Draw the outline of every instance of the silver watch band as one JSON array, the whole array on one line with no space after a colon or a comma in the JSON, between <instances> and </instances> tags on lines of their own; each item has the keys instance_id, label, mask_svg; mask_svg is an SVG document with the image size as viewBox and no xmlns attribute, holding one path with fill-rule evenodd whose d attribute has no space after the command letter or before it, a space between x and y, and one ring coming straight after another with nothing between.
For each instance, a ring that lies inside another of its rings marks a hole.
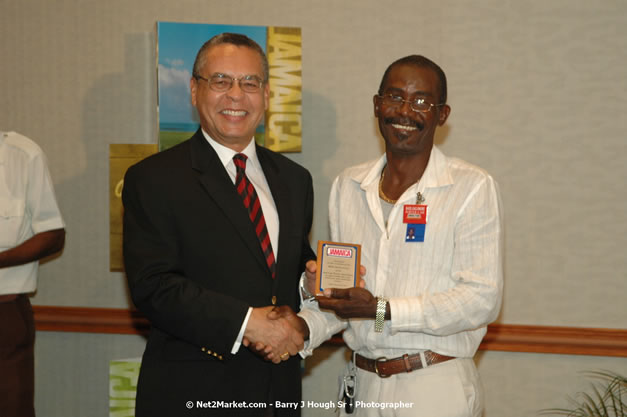
<instances>
[{"instance_id":1,"label":"silver watch band","mask_svg":"<svg viewBox=\"0 0 627 417\"><path fill-rule=\"evenodd\" d=\"M377 307L375 319L375 332L380 333L383 331L385 319L386 308L388 301L385 297L377 297Z\"/></svg>"}]
</instances>

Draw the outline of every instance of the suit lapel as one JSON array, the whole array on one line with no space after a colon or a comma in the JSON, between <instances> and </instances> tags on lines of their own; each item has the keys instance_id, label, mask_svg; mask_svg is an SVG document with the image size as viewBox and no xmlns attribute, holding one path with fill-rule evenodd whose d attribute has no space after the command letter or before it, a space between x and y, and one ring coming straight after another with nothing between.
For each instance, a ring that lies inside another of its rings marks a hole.
<instances>
[{"instance_id":1,"label":"suit lapel","mask_svg":"<svg viewBox=\"0 0 627 417\"><path fill-rule=\"evenodd\" d=\"M199 173L199 180L208 195L222 211L224 215L233 225L236 232L245 243L251 253L264 269L268 271L268 276L270 276L258 239L243 203L222 163L213 149L207 142L199 129L190 141L191 164L193 169Z\"/></svg>"}]
</instances>

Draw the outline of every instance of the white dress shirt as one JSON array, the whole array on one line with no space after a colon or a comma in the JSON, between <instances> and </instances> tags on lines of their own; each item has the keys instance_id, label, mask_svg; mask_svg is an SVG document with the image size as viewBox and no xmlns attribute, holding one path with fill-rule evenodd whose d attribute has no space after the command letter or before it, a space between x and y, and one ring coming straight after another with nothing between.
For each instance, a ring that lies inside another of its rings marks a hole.
<instances>
[{"instance_id":1,"label":"white dress shirt","mask_svg":"<svg viewBox=\"0 0 627 417\"><path fill-rule=\"evenodd\" d=\"M434 146L427 167L420 181L407 189L392 208L386 225L378 190L379 179L386 162L385 154L377 160L346 169L333 183L329 203L329 217L332 241L362 244L361 262L367 268L366 287L374 296L383 296L389 299L391 320L386 320L383 333L374 333L374 320L363 319L341 320L332 313L319 311L315 302L306 301L300 314L310 327L310 339L303 354L310 354L312 349L345 328L344 339L350 348L367 357L376 358L384 356L389 358L431 350L444 355L469 358L474 355L486 331L486 326L498 316L502 295L502 233L501 204L496 182L484 171L459 159L447 158ZM424 242L406 242L407 224L403 223L403 205L415 204L418 191L422 194L428 207L426 229Z\"/></svg>"},{"instance_id":2,"label":"white dress shirt","mask_svg":"<svg viewBox=\"0 0 627 417\"><path fill-rule=\"evenodd\" d=\"M275 259L278 262L278 245L279 223L278 213L268 184L257 156L254 138L251 138L251 140L245 149L241 153L247 155L247 162L245 171L246 175L255 188L257 194L260 202L271 243ZM215 151L221 161L234 185L236 178L236 168L233 159L237 152L219 143L213 139L202 129L203 135ZM231 351L232 354L236 354L240 347L248 321L252 312L252 307L249 307L248 312L242 325L240 331Z\"/></svg>"},{"instance_id":3,"label":"white dress shirt","mask_svg":"<svg viewBox=\"0 0 627 417\"><path fill-rule=\"evenodd\" d=\"M65 227L56 200L50 175L47 166L45 156L38 145L26 137L14 132L0 133L0 252L17 246L36 234ZM0 295L9 294L29 293L35 291L37 284L37 275L39 262L35 261L27 264L4 268L0 268Z\"/></svg>"}]
</instances>

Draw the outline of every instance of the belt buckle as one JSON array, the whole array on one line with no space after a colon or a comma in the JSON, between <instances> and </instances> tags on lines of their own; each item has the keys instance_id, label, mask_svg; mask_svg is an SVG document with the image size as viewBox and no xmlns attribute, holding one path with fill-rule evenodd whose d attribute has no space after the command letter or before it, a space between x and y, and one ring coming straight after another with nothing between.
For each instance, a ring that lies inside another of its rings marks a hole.
<instances>
[{"instance_id":1,"label":"belt buckle","mask_svg":"<svg viewBox=\"0 0 627 417\"><path fill-rule=\"evenodd\" d=\"M387 362L388 360L389 359L383 356L378 358L374 361L374 369L376 374L381 378L388 378L392 375L386 375L381 372L378 367L379 362Z\"/></svg>"}]
</instances>

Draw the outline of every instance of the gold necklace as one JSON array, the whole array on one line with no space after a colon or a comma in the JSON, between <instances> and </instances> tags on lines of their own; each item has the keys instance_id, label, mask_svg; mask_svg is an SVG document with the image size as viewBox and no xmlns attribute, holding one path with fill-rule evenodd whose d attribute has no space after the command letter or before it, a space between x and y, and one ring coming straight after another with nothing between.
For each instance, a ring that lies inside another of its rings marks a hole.
<instances>
[{"instance_id":1,"label":"gold necklace","mask_svg":"<svg viewBox=\"0 0 627 417\"><path fill-rule=\"evenodd\" d=\"M383 168L379 183L378 192L379 190L379 197L389 204L394 204L399 200L397 199L391 199L384 193L383 188L383 182L385 174L385 169L387 165Z\"/></svg>"},{"instance_id":2,"label":"gold necklace","mask_svg":"<svg viewBox=\"0 0 627 417\"><path fill-rule=\"evenodd\" d=\"M383 188L383 182L385 174L385 169L387 165L383 168L381 175L379 183L378 192L379 190L379 197L388 203L393 205L399 200L397 199L391 199L384 193ZM416 203L414 204L421 204L425 202L425 199L421 192L417 192L416 199Z\"/></svg>"}]
</instances>

